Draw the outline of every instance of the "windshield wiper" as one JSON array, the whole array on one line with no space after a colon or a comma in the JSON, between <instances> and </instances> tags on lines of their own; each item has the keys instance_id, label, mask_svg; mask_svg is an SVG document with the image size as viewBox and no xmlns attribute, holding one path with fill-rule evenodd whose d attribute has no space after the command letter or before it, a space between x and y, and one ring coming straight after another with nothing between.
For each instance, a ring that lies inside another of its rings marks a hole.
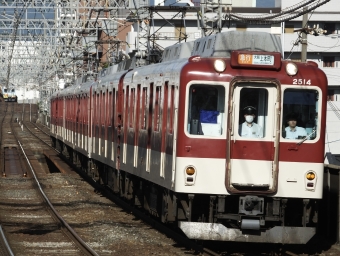
<instances>
[{"instance_id":1,"label":"windshield wiper","mask_svg":"<svg viewBox=\"0 0 340 256\"><path fill-rule=\"evenodd\" d=\"M299 142L295 144L297 145L300 145L305 141L311 137L316 131L316 129L313 129L313 132L308 135Z\"/></svg>"}]
</instances>

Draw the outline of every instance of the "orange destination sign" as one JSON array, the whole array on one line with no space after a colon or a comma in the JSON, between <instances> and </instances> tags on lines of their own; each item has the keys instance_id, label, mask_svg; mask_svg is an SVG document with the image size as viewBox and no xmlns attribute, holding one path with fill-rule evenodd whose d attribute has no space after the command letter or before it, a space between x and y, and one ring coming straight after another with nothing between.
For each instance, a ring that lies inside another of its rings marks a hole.
<instances>
[{"instance_id":1,"label":"orange destination sign","mask_svg":"<svg viewBox=\"0 0 340 256\"><path fill-rule=\"evenodd\" d=\"M239 54L238 57L238 64L263 65L273 65L274 63L274 56L272 55L264 55L246 54Z\"/></svg>"}]
</instances>

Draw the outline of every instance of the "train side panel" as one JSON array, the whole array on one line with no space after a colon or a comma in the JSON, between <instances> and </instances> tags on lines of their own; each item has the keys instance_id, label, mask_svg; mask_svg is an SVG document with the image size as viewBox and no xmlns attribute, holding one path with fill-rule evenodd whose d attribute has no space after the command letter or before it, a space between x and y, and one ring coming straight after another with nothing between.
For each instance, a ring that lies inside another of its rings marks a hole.
<instances>
[{"instance_id":1,"label":"train side panel","mask_svg":"<svg viewBox=\"0 0 340 256\"><path fill-rule=\"evenodd\" d=\"M174 164L175 150L173 146L176 139L176 125L175 125L177 109L179 80L181 67L188 61L184 59L175 62L165 63L162 65L144 67L135 72L128 73L124 80L124 99L123 126L121 136L124 143L122 150L122 156L120 165L120 169L171 190L174 188L174 176L175 168Z\"/></svg>"}]
</instances>

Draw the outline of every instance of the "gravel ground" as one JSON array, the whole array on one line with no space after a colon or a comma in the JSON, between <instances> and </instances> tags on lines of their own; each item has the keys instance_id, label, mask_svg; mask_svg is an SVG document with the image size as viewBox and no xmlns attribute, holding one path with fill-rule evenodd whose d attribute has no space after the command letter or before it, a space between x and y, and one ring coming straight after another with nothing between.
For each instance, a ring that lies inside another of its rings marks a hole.
<instances>
[{"instance_id":1,"label":"gravel ground","mask_svg":"<svg viewBox=\"0 0 340 256\"><path fill-rule=\"evenodd\" d=\"M95 192L93 187L86 182L75 172L70 174L58 173L50 173L43 154L46 147L41 145L25 128L22 132L20 126L15 124L15 128L21 138L24 149L29 152L29 157L37 171L39 182L45 193L62 217L83 239L91 247L100 255L189 255L193 253L179 246L172 240L123 210L110 200ZM20 176L0 179L0 221L8 241L15 255L81 255L74 244L62 233L59 226L48 213L42 199L38 194L31 177L24 178ZM34 121L35 116L31 117Z\"/></svg>"},{"instance_id":2,"label":"gravel ground","mask_svg":"<svg viewBox=\"0 0 340 256\"><path fill-rule=\"evenodd\" d=\"M91 247L101 255L188 255L189 252L177 246L175 242L139 220L132 215L124 211L110 200L94 192L94 189L78 176L72 176L58 173L56 174L49 174L48 177L40 181L44 187L48 187L47 194L52 203L56 206L58 211L64 218Z\"/></svg>"},{"instance_id":3,"label":"gravel ground","mask_svg":"<svg viewBox=\"0 0 340 256\"><path fill-rule=\"evenodd\" d=\"M80 255L77 248L61 232L58 226L46 209L34 186L32 179L25 179L21 177L5 178L0 179L0 220L6 236L14 255L57 255L61 253L65 256L64 252L70 255Z\"/></svg>"}]
</instances>

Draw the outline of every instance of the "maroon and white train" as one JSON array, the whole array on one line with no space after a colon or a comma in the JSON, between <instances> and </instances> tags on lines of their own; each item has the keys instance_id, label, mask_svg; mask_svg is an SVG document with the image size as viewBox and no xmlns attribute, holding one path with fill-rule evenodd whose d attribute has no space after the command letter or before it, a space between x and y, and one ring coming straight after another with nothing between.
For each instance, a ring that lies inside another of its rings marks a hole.
<instances>
[{"instance_id":1,"label":"maroon and white train","mask_svg":"<svg viewBox=\"0 0 340 256\"><path fill-rule=\"evenodd\" d=\"M129 60L120 65L121 71L114 66L102 71L96 81L80 82L54 94L51 99L51 136L53 145L91 177L138 206L145 209L165 222L176 223L190 239L279 243L306 243L316 232L319 202L322 197L327 87L327 78L314 62L300 63L282 59L280 40L272 34L233 31L202 38L190 43L179 44L165 49L161 63L124 70L124 66ZM238 127L245 121L242 111L245 106L253 106L256 110L255 122L263 128L263 137L253 138L241 137ZM296 139L287 139L285 133L286 117L291 111L298 114L297 125L305 129L307 136Z\"/></svg>"}]
</instances>

